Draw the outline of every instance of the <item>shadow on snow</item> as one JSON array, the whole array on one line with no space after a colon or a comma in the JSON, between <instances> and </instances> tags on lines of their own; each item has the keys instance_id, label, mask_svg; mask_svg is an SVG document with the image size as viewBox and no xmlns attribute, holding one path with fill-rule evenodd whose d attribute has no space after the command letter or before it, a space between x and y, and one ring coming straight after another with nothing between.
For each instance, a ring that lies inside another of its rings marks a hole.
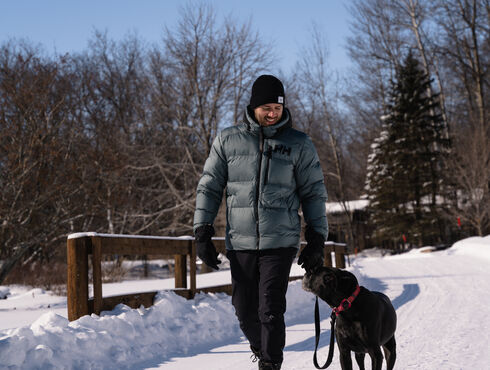
<instances>
[{"instance_id":1,"label":"shadow on snow","mask_svg":"<svg viewBox=\"0 0 490 370\"><path fill-rule=\"evenodd\" d=\"M205 353L216 355L224 353L213 351L214 348L226 345L243 343L243 337L224 341L221 343L214 343L209 345L203 344L192 349L185 353L176 353L165 356L149 359L132 365L132 369L142 369L154 366L159 366L176 361L182 357L187 357ZM391 301L396 310L405 304L415 299L420 292L419 284L404 284L402 293ZM361 274L357 274L360 284L371 290L383 292L387 290L387 285L383 280L369 277ZM314 351L315 339L314 335L300 342L286 346L284 350L295 352ZM331 332L330 327L330 320L327 320L322 324L329 327L329 329L322 331L318 347L319 351L318 355L320 359L327 355ZM287 320L287 327L303 323L314 323L313 306L311 317L304 317L291 320ZM324 320L330 317L331 310L326 303L320 300L320 317ZM235 349L231 351L236 353L245 352L249 353L248 344L245 351ZM286 328L288 331L295 330Z\"/></svg>"}]
</instances>

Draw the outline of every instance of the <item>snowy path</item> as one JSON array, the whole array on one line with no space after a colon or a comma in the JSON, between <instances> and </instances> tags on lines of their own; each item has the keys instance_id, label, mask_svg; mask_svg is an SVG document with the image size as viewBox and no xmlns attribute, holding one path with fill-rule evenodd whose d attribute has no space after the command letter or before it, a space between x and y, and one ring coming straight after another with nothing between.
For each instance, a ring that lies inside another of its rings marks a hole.
<instances>
[{"instance_id":1,"label":"snowy path","mask_svg":"<svg viewBox=\"0 0 490 370\"><path fill-rule=\"evenodd\" d=\"M160 292L155 306L133 310L121 304L112 311L84 317L70 323L63 315L56 314L63 306L63 297L52 296L38 289L17 293L17 287L6 287L13 293L8 299L0 300L0 369L124 369L166 369L170 370L207 369L256 370L257 364L251 364L248 344L241 335L229 297L223 294L201 294L189 301L172 293ZM483 238L473 237L457 243L447 251L424 253L417 250L401 255L388 257L372 256L357 257L349 268L358 277L361 285L386 293L392 300L398 314L396 369L449 370L467 369L490 370L490 268L490 236ZM314 344L313 295L303 290L300 281L291 282L288 290L287 333L283 370L314 369L312 359ZM322 334L319 362L323 364L327 357L330 332L329 307L321 302ZM162 287L171 281L142 281L104 287L106 295L121 288L141 290L155 286ZM203 283L224 283L230 278L227 270L201 276ZM331 369L340 369L337 347ZM301 269L295 264L292 275L300 275ZM369 369L370 360L366 358L366 364Z\"/></svg>"},{"instance_id":2,"label":"snowy path","mask_svg":"<svg viewBox=\"0 0 490 370\"><path fill-rule=\"evenodd\" d=\"M397 343L398 355L396 369L490 369L488 358L490 335L490 325L488 318L490 303L490 272L488 259L478 260L473 257L454 255L443 253L430 254L418 254L412 258L405 256L395 256L383 259L375 258L360 258L355 261L351 269L358 277L362 275L361 283L370 289L384 291L392 300L398 314ZM218 347L204 353L179 358L175 357L162 364L159 368L173 370L197 369L201 368L245 370L256 369L256 365L250 363L250 354L246 341ZM303 323L288 323L287 332L287 340L283 369L314 369L312 362L312 353L314 345L313 306L310 314L303 318ZM324 346L319 355L319 363L323 364L327 356L327 342L330 334L327 308L324 306L322 312L322 342ZM332 369L339 369L338 352L336 347Z\"/></svg>"},{"instance_id":3,"label":"snowy path","mask_svg":"<svg viewBox=\"0 0 490 370\"><path fill-rule=\"evenodd\" d=\"M488 358L490 334L490 326L488 319L490 300L488 293L490 289L490 272L488 260L476 260L472 257L462 256L453 256L436 253L424 260L423 256L410 259L393 257L381 263L364 262L361 271L372 278L379 279L387 284L387 291L397 309L398 321L397 335L398 357L398 369L490 369Z\"/></svg>"}]
</instances>

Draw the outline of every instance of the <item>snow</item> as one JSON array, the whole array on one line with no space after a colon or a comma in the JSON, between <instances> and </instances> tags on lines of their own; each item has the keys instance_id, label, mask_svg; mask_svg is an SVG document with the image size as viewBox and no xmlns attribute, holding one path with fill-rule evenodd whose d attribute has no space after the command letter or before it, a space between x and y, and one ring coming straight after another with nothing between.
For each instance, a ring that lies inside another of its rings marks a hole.
<instances>
[{"instance_id":1,"label":"snow","mask_svg":"<svg viewBox=\"0 0 490 370\"><path fill-rule=\"evenodd\" d=\"M136 238L140 239L142 238L146 239L165 240L194 240L194 236L180 236L176 237L160 236L133 235L119 234L112 234L92 232L85 232L81 233L75 233L68 235L68 239L73 239L85 237L109 237L113 238L117 237L122 238Z\"/></svg>"},{"instance_id":2,"label":"snow","mask_svg":"<svg viewBox=\"0 0 490 370\"><path fill-rule=\"evenodd\" d=\"M448 253L458 255L473 256L477 258L482 258L490 260L490 248L486 247L490 244L490 235L483 238L477 237L472 237L456 242L448 252Z\"/></svg>"},{"instance_id":3,"label":"snow","mask_svg":"<svg viewBox=\"0 0 490 370\"><path fill-rule=\"evenodd\" d=\"M132 309L121 304L112 311L84 317L70 323L66 318L66 299L46 291L16 286L2 287L0 292L8 292L7 298L0 300L0 369L37 369L41 368L60 369L102 368L107 369L225 369L243 370L254 369L258 366L251 363L249 348L240 331L229 297L223 294L198 294L194 300L186 300L170 292L159 292L155 306L148 308ZM372 290L382 291L391 298L398 315L396 369L490 369L490 352L487 347L490 340L490 299L487 293L490 289L490 236L482 238L474 237L457 242L448 250L436 251L429 247L394 256L383 256L379 250L362 251L357 257L351 256L351 266L347 268L357 276L361 284ZM302 289L300 281L290 282L287 296L288 310L286 314L287 336L283 369L313 369L312 358L314 345L313 296ZM322 333L319 361L322 365L327 356L330 332L329 307L321 301ZM202 284L223 284L227 270L203 275ZM119 291L125 284L104 285L104 294ZM331 369L340 369L337 347ZM301 269L295 264L292 275L301 274ZM139 280L139 289L146 290L146 281ZM138 287L137 282L133 282L132 290ZM365 362L369 369L369 357Z\"/></svg>"},{"instance_id":4,"label":"snow","mask_svg":"<svg viewBox=\"0 0 490 370\"><path fill-rule=\"evenodd\" d=\"M10 289L7 287L0 287L0 299L6 299L10 293Z\"/></svg>"},{"instance_id":5,"label":"snow","mask_svg":"<svg viewBox=\"0 0 490 370\"><path fill-rule=\"evenodd\" d=\"M361 210L365 209L369 204L369 200L363 199L359 200L351 201L346 201L345 203L346 209L350 211ZM326 205L326 210L327 214L338 213L344 212L344 207L342 203L338 202L327 202Z\"/></svg>"},{"instance_id":6,"label":"snow","mask_svg":"<svg viewBox=\"0 0 490 370\"><path fill-rule=\"evenodd\" d=\"M38 288L33 289L20 286L13 285L8 287L0 286L0 290L8 290L9 294L6 299L0 300L0 339L2 336L2 329L6 329L15 328L32 324L42 313L54 312L58 314L67 316L66 297L57 296L51 293ZM0 349L2 345L0 341ZM3 362L0 359L0 364Z\"/></svg>"}]
</instances>

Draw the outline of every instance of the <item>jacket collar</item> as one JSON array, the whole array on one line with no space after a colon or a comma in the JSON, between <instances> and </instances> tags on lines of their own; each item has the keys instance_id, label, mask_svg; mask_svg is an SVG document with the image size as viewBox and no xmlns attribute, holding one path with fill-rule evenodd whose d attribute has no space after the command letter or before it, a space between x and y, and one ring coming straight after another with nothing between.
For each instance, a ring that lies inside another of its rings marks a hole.
<instances>
[{"instance_id":1,"label":"jacket collar","mask_svg":"<svg viewBox=\"0 0 490 370\"><path fill-rule=\"evenodd\" d=\"M292 127L291 116L289 110L285 107L280 121L273 125L269 126L260 126L258 122L255 119L252 109L248 105L245 110L244 117L244 123L246 126L247 130L253 133L258 133L262 128L263 136L269 138L273 137L282 131L287 128Z\"/></svg>"}]
</instances>

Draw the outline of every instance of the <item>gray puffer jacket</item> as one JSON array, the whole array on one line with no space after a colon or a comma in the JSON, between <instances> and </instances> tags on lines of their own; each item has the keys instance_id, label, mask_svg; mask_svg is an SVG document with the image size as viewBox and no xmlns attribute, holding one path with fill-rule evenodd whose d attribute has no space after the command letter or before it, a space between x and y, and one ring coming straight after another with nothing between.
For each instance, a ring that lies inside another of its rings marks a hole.
<instances>
[{"instance_id":1,"label":"gray puffer jacket","mask_svg":"<svg viewBox=\"0 0 490 370\"><path fill-rule=\"evenodd\" d=\"M310 138L305 134L292 128L289 110L284 109L281 121L272 126L261 126L250 116L254 113L247 108L244 117L244 122L239 125L224 129L215 139L197 188L196 207L194 218L194 230L201 225L213 224L221 202L224 189L226 188L227 222L226 235L226 246L228 250L242 250L267 249L285 247L299 247L301 224L299 213L300 204L307 224L326 238L328 231L325 207L327 196L318 155Z\"/></svg>"}]
</instances>

